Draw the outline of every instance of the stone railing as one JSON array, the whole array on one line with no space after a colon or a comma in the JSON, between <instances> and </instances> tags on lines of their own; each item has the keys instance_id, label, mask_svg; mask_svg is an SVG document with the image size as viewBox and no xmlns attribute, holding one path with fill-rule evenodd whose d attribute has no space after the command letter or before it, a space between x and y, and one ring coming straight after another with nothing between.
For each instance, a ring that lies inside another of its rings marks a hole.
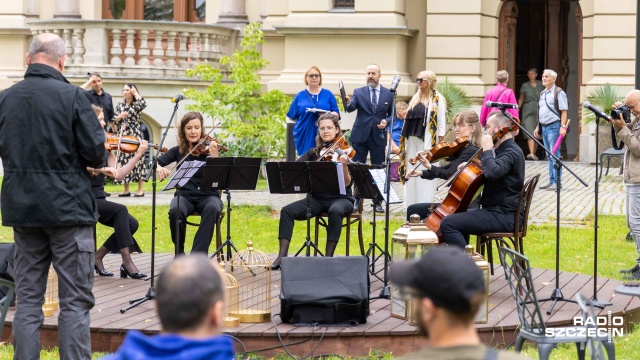
<instances>
[{"instance_id":1,"label":"stone railing","mask_svg":"<svg viewBox=\"0 0 640 360\"><path fill-rule=\"evenodd\" d=\"M139 77L185 78L184 70L206 62L213 66L218 66L220 57L230 55L235 50L237 30L215 25L176 22L101 20L80 20L66 19L58 20L35 21L29 23L31 31L34 35L45 32L54 32L65 40L67 59L65 65L65 74L84 75L88 72L98 71L110 76Z\"/></svg>"}]
</instances>

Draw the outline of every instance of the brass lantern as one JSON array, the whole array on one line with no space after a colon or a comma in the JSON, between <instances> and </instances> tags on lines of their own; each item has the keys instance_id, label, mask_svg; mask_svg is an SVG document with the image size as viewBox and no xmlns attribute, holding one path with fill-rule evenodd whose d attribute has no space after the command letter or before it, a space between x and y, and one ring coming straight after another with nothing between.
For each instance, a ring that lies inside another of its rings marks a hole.
<instances>
[{"instance_id":1,"label":"brass lantern","mask_svg":"<svg viewBox=\"0 0 640 360\"><path fill-rule=\"evenodd\" d=\"M51 266L48 273L47 279L47 283L45 295L45 301L42 308L45 317L53 316L59 307L58 292L58 282L57 275L53 267Z\"/></svg>"},{"instance_id":2,"label":"brass lantern","mask_svg":"<svg viewBox=\"0 0 640 360\"><path fill-rule=\"evenodd\" d=\"M225 283L224 312L224 328L230 328L239 326L240 322L238 315L238 308L239 286L237 281L234 276L225 271L225 262L221 261L218 266L220 267L224 283Z\"/></svg>"},{"instance_id":3,"label":"brass lantern","mask_svg":"<svg viewBox=\"0 0 640 360\"><path fill-rule=\"evenodd\" d=\"M264 252L254 249L252 241L247 241L247 249L239 252L234 255L230 262L231 272L237 281L239 286L238 299L238 306L236 311L230 311L229 316L237 316L242 323L251 322L267 322L271 320L271 262L269 256Z\"/></svg>"},{"instance_id":4,"label":"brass lantern","mask_svg":"<svg viewBox=\"0 0 640 360\"><path fill-rule=\"evenodd\" d=\"M488 322L489 303L489 299L490 267L489 263L485 260L483 256L478 253L474 251L474 247L471 245L467 245L465 248L465 253L473 259L478 267L482 270L483 274L483 278L485 282L485 296L484 303L479 309L476 315L475 319L475 323L479 324L483 324Z\"/></svg>"},{"instance_id":5,"label":"brass lantern","mask_svg":"<svg viewBox=\"0 0 640 360\"><path fill-rule=\"evenodd\" d=\"M401 226L392 236L392 262L402 261L417 260L423 255L432 247L438 245L438 239L436 234L424 225L417 213L410 216L410 221ZM401 292L399 287L391 282L391 304L390 308L391 316L405 320L410 320L414 325L411 309L411 300L406 298Z\"/></svg>"}]
</instances>

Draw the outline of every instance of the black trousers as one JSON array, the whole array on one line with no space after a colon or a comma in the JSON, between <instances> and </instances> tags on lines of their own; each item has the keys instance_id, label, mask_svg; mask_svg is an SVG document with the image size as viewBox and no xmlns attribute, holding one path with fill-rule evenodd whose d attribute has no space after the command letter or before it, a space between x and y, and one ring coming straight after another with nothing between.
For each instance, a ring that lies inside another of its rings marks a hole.
<instances>
[{"instance_id":1,"label":"black trousers","mask_svg":"<svg viewBox=\"0 0 640 360\"><path fill-rule=\"evenodd\" d=\"M412 214L418 214L421 220L425 220L431 213L432 211L440 205L440 203L415 203L417 204L410 205L407 209L406 220L409 221Z\"/></svg>"},{"instance_id":2,"label":"black trousers","mask_svg":"<svg viewBox=\"0 0 640 360\"><path fill-rule=\"evenodd\" d=\"M312 218L324 212L328 213L327 241L338 242L340 238L342 227L342 220L353 212L353 200L349 198L319 199L311 197L309 200L310 213ZM303 199L282 207L280 216L279 229L279 239L284 239L291 240L295 220L306 220L307 208L307 199Z\"/></svg>"},{"instance_id":3,"label":"black trousers","mask_svg":"<svg viewBox=\"0 0 640 360\"><path fill-rule=\"evenodd\" d=\"M133 237L139 226L138 222L133 216L129 214L126 206L124 205L108 201L105 199L96 199L98 207L99 217L98 221L103 225L115 228L114 232L105 242L103 246L111 252L117 252L126 247L137 246Z\"/></svg>"},{"instance_id":4,"label":"black trousers","mask_svg":"<svg viewBox=\"0 0 640 360\"><path fill-rule=\"evenodd\" d=\"M382 145L376 145L373 139L374 136L380 136L380 131L377 129L370 129L370 133L367 139L367 142L361 143L352 143L352 147L357 152L352 160L360 163L365 164L367 159L367 154L370 153L371 164L378 165L382 165L385 160L385 151L386 143ZM382 200L374 200L373 204L381 204ZM360 201L360 196L356 194L356 201ZM386 137L386 132L382 132Z\"/></svg>"},{"instance_id":5,"label":"black trousers","mask_svg":"<svg viewBox=\"0 0 640 360\"><path fill-rule=\"evenodd\" d=\"M464 238L472 234L476 235L491 232L513 232L515 224L515 214L506 214L495 212L485 209L477 209L475 210L449 215L444 217L441 222L440 229L445 243L463 248L468 244L469 240Z\"/></svg>"},{"instance_id":6,"label":"black trousers","mask_svg":"<svg viewBox=\"0 0 640 360\"><path fill-rule=\"evenodd\" d=\"M174 245L179 244L178 253L184 253L184 248L186 232L186 218L197 211L201 216L200 225L195 235L192 248L192 252L201 252L208 253L209 248L213 235L215 226L218 216L223 208L222 200L217 196L210 196L193 197L177 196L173 198L170 205L169 216L171 233L171 237ZM179 242L176 241L176 228L178 221Z\"/></svg>"}]
</instances>

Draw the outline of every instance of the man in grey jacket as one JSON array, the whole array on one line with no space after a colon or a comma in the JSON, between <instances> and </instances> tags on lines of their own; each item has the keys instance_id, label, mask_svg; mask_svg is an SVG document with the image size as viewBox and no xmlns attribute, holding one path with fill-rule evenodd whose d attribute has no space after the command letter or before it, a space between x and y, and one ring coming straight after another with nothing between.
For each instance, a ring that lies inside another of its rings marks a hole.
<instances>
[{"instance_id":1,"label":"man in grey jacket","mask_svg":"<svg viewBox=\"0 0 640 360\"><path fill-rule=\"evenodd\" d=\"M106 138L87 97L82 89L69 83L62 74L66 57L64 40L50 32L35 36L26 58L27 68L24 80L0 93L0 151L5 175L2 187L1 208L3 225L13 227L16 248L15 259L15 276L18 304L12 325L15 359L38 359L40 351L40 329L44 319L42 309L49 268L52 262L58 275L60 310L58 340L61 359L91 359L91 347L89 324L89 312L95 303L92 291L94 262L93 226L97 220L97 207L90 188L86 167L100 168L108 158L104 146Z\"/></svg>"}]
</instances>

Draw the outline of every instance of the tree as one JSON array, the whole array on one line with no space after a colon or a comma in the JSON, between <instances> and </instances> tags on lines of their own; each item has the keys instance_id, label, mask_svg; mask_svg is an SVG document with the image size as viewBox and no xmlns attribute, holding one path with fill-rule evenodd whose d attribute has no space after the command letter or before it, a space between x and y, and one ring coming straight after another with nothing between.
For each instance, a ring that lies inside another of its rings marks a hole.
<instances>
[{"instance_id":1,"label":"tree","mask_svg":"<svg viewBox=\"0 0 640 360\"><path fill-rule=\"evenodd\" d=\"M195 68L187 70L186 74L191 77L199 76L203 81L212 81L205 91L189 89L184 93L196 102L188 108L210 115L216 122L221 122L222 131L220 137L235 149L254 149L249 153L233 153L238 156L259 156L264 158L283 157L285 152L285 118L291 99L279 90L261 93L260 77L257 73L268 64L256 47L264 43L264 36L258 23L251 23L244 28L245 36L241 44L241 50L236 50L231 57L225 56L220 59L220 69L207 65L199 65ZM224 77L223 71L227 73L227 81Z\"/></svg>"}]
</instances>

